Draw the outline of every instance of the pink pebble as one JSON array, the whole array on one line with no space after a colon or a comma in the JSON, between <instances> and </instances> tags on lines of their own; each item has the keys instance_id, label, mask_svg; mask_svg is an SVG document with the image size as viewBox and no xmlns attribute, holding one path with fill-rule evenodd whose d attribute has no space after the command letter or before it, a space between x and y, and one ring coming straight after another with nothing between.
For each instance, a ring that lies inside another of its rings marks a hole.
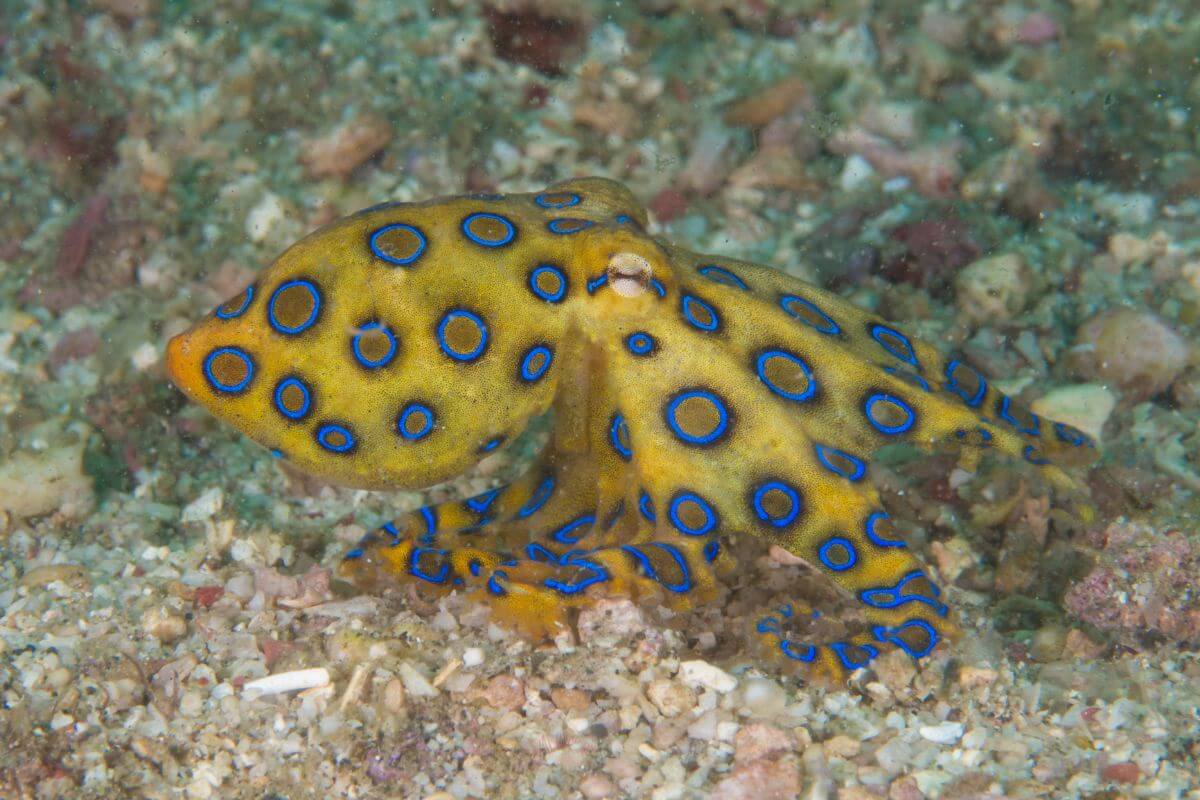
<instances>
[{"instance_id":1,"label":"pink pebble","mask_svg":"<svg viewBox=\"0 0 1200 800\"><path fill-rule=\"evenodd\" d=\"M1034 11L1025 16L1018 26L1017 37L1018 41L1026 44L1039 45L1055 40L1059 34L1059 26L1052 17L1044 12Z\"/></svg>"}]
</instances>

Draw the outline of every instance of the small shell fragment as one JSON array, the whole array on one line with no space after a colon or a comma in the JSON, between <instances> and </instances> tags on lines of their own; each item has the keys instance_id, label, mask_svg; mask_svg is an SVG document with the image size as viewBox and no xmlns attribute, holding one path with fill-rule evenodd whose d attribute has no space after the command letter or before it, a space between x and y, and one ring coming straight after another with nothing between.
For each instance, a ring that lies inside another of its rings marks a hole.
<instances>
[{"instance_id":1,"label":"small shell fragment","mask_svg":"<svg viewBox=\"0 0 1200 800\"><path fill-rule=\"evenodd\" d=\"M253 692L259 696L271 695L325 686L330 683L330 676L328 670L324 668L309 668L270 675L246 682L243 689L244 693L248 694Z\"/></svg>"}]
</instances>

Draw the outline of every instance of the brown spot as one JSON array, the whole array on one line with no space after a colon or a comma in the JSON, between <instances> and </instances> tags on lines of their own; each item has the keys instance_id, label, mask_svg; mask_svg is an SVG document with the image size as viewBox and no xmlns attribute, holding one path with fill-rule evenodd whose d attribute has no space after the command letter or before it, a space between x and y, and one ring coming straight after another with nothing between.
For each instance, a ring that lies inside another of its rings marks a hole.
<instances>
[{"instance_id":1,"label":"brown spot","mask_svg":"<svg viewBox=\"0 0 1200 800\"><path fill-rule=\"evenodd\" d=\"M469 231L476 237L488 243L502 242L509 237L509 228L498 219L488 216L477 216L472 218L468 224Z\"/></svg>"},{"instance_id":2,"label":"brown spot","mask_svg":"<svg viewBox=\"0 0 1200 800\"><path fill-rule=\"evenodd\" d=\"M764 360L762 367L763 372L770 384L782 392L793 395L800 395L809 390L811 382L807 374L800 366L790 359L774 355ZM824 325L823 320L820 324Z\"/></svg>"},{"instance_id":3,"label":"brown spot","mask_svg":"<svg viewBox=\"0 0 1200 800\"><path fill-rule=\"evenodd\" d=\"M413 258L419 251L423 244L421 238L410 229L398 227L392 227L379 234L374 240L375 247L384 254L400 261L404 261Z\"/></svg>"},{"instance_id":4,"label":"brown spot","mask_svg":"<svg viewBox=\"0 0 1200 800\"><path fill-rule=\"evenodd\" d=\"M889 428L893 428L904 425L909 419L909 413L894 400L886 399L877 401L871 405L870 416L878 425Z\"/></svg>"},{"instance_id":5,"label":"brown spot","mask_svg":"<svg viewBox=\"0 0 1200 800\"><path fill-rule=\"evenodd\" d=\"M383 361L388 355L392 347L392 340L381 327L372 327L360 332L357 339L357 348L362 357L368 361L376 364Z\"/></svg>"},{"instance_id":6,"label":"brown spot","mask_svg":"<svg viewBox=\"0 0 1200 800\"><path fill-rule=\"evenodd\" d=\"M474 352L480 345L482 340L482 333L474 322L466 317L454 316L444 326L444 338L447 345L453 352L460 354L466 354Z\"/></svg>"},{"instance_id":7,"label":"brown spot","mask_svg":"<svg viewBox=\"0 0 1200 800\"><path fill-rule=\"evenodd\" d=\"M302 389L295 384L287 384L280 393L280 402L284 409L293 414L298 413L302 410L305 404L305 395Z\"/></svg>"},{"instance_id":8,"label":"brown spot","mask_svg":"<svg viewBox=\"0 0 1200 800\"><path fill-rule=\"evenodd\" d=\"M562 285L562 281L557 273L547 270L543 270L536 275L535 280L535 284L540 292L552 296L558 293L561 289Z\"/></svg>"},{"instance_id":9,"label":"brown spot","mask_svg":"<svg viewBox=\"0 0 1200 800\"><path fill-rule=\"evenodd\" d=\"M229 352L222 352L211 360L210 369L215 381L222 386L236 386L246 379L249 373L249 367L244 358Z\"/></svg>"},{"instance_id":10,"label":"brown spot","mask_svg":"<svg viewBox=\"0 0 1200 800\"><path fill-rule=\"evenodd\" d=\"M703 528L707 525L709 520L708 515L702 507L694 501L690 500L685 500L677 506L677 515L685 528L692 530L698 530Z\"/></svg>"},{"instance_id":11,"label":"brown spot","mask_svg":"<svg viewBox=\"0 0 1200 800\"><path fill-rule=\"evenodd\" d=\"M690 437L703 438L710 436L720 426L720 415L718 409L706 397L692 396L681 401L676 408L674 418L679 428Z\"/></svg>"},{"instance_id":12,"label":"brown spot","mask_svg":"<svg viewBox=\"0 0 1200 800\"><path fill-rule=\"evenodd\" d=\"M278 324L286 328L296 328L306 323L313 313L315 300L311 291L306 285L295 284L287 287L275 294L272 309L274 318Z\"/></svg>"},{"instance_id":13,"label":"brown spot","mask_svg":"<svg viewBox=\"0 0 1200 800\"><path fill-rule=\"evenodd\" d=\"M785 519L792 511L792 500L786 493L779 489L773 488L762 494L760 502L763 511L770 519Z\"/></svg>"}]
</instances>

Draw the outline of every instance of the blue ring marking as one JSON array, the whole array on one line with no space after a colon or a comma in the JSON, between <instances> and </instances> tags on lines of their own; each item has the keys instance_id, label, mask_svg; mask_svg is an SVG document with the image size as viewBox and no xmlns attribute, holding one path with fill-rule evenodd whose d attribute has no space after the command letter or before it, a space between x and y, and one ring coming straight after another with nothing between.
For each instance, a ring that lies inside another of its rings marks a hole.
<instances>
[{"instance_id":1,"label":"blue ring marking","mask_svg":"<svg viewBox=\"0 0 1200 800\"><path fill-rule=\"evenodd\" d=\"M946 616L949 608L937 599L940 595L940 589L920 570L913 570L905 575L893 586L884 585L859 591L859 600L870 607L881 609L891 609L912 602L918 602L929 606L940 616ZM925 580L931 588L933 597L917 594L905 594L905 586L915 580Z\"/></svg>"},{"instance_id":2,"label":"blue ring marking","mask_svg":"<svg viewBox=\"0 0 1200 800\"><path fill-rule=\"evenodd\" d=\"M626 214L618 214L615 218L616 223L620 225L635 225L637 224L633 218Z\"/></svg>"},{"instance_id":3,"label":"blue ring marking","mask_svg":"<svg viewBox=\"0 0 1200 800\"><path fill-rule=\"evenodd\" d=\"M252 301L255 294L255 286L251 283L244 291L244 298L242 303L236 310L228 312L222 311L223 306L228 305L228 301L218 306L214 312L215 316L224 320L233 319L242 315L247 309Z\"/></svg>"},{"instance_id":4,"label":"blue ring marking","mask_svg":"<svg viewBox=\"0 0 1200 800\"><path fill-rule=\"evenodd\" d=\"M661 298L665 298L667 293L665 286L656 278L651 277L649 280L650 285Z\"/></svg>"},{"instance_id":5,"label":"blue ring marking","mask_svg":"<svg viewBox=\"0 0 1200 800\"><path fill-rule=\"evenodd\" d=\"M986 379L975 369L957 359L953 359L947 362L944 372L947 382L945 386L946 390L956 395L969 406L975 408L981 404L986 394L988 385ZM967 370L974 374L978 382L978 386L973 394L969 393L966 388L960 385L955 375L958 368Z\"/></svg>"},{"instance_id":6,"label":"blue ring marking","mask_svg":"<svg viewBox=\"0 0 1200 800\"><path fill-rule=\"evenodd\" d=\"M354 560L360 558L364 555L364 550L361 548L353 548L345 553L343 557L344 560Z\"/></svg>"},{"instance_id":7,"label":"blue ring marking","mask_svg":"<svg viewBox=\"0 0 1200 800\"><path fill-rule=\"evenodd\" d=\"M356 440L348 426L332 422L321 425L317 430L315 436L319 445L330 452L341 454L353 451L356 445ZM341 434L344 438L343 444L339 445L331 443L328 438L335 434Z\"/></svg>"},{"instance_id":8,"label":"blue ring marking","mask_svg":"<svg viewBox=\"0 0 1200 800\"><path fill-rule=\"evenodd\" d=\"M1028 462L1037 466L1043 466L1049 464L1050 460L1037 454L1042 452L1032 444L1027 444L1023 450L1022 457Z\"/></svg>"},{"instance_id":9,"label":"blue ring marking","mask_svg":"<svg viewBox=\"0 0 1200 800\"><path fill-rule=\"evenodd\" d=\"M702 552L707 563L713 563L720 554L720 542L715 538L706 543Z\"/></svg>"},{"instance_id":10,"label":"blue ring marking","mask_svg":"<svg viewBox=\"0 0 1200 800\"><path fill-rule=\"evenodd\" d=\"M1001 395L998 402L998 416L1019 432L1029 436L1038 436L1040 429L1040 419L1037 414L1032 411L1028 412L1032 421L1029 427L1023 427L1011 412L1011 398L1006 395Z\"/></svg>"},{"instance_id":11,"label":"blue ring marking","mask_svg":"<svg viewBox=\"0 0 1200 800\"><path fill-rule=\"evenodd\" d=\"M702 389L690 389L681 391L672 397L665 408L665 418L668 426L676 437L685 443L702 446L712 444L724 435L728 430L730 418L726 405L715 393ZM694 436L685 432L678 423L675 416L681 403L693 397L697 397L708 401L717 410L718 417L717 423L713 430L706 434L699 436Z\"/></svg>"},{"instance_id":12,"label":"blue ring marking","mask_svg":"<svg viewBox=\"0 0 1200 800\"><path fill-rule=\"evenodd\" d=\"M433 541L436 536L438 525L437 510L436 506L431 505L422 507L418 511L422 518L425 524L425 531L422 537L422 541Z\"/></svg>"},{"instance_id":13,"label":"blue ring marking","mask_svg":"<svg viewBox=\"0 0 1200 800\"><path fill-rule=\"evenodd\" d=\"M781 634L781 621L777 618L773 616L766 616L758 620L755 627L756 632L762 634L772 633L777 634Z\"/></svg>"},{"instance_id":14,"label":"blue ring marking","mask_svg":"<svg viewBox=\"0 0 1200 800\"><path fill-rule=\"evenodd\" d=\"M485 514L505 487L502 486L491 489L473 497L469 498L463 502L465 508L479 515Z\"/></svg>"},{"instance_id":15,"label":"blue ring marking","mask_svg":"<svg viewBox=\"0 0 1200 800\"><path fill-rule=\"evenodd\" d=\"M607 272L605 272L587 281L586 285L586 289L589 295L593 294L599 289L608 283L608 277Z\"/></svg>"},{"instance_id":16,"label":"blue ring marking","mask_svg":"<svg viewBox=\"0 0 1200 800\"><path fill-rule=\"evenodd\" d=\"M717 514L709 503L697 494L689 491L680 491L671 500L668 511L668 516L671 523L675 528L685 535L692 536L703 536L713 531L717 525ZM695 504L705 515L705 521L697 527L688 527L680 517L680 510L682 505L688 502Z\"/></svg>"},{"instance_id":17,"label":"blue ring marking","mask_svg":"<svg viewBox=\"0 0 1200 800\"><path fill-rule=\"evenodd\" d=\"M866 643L857 645L843 642L832 642L828 646L837 656L844 667L851 671L864 667L880 654L878 649ZM867 655L860 661L853 660L849 654L852 648L861 650Z\"/></svg>"},{"instance_id":18,"label":"blue ring marking","mask_svg":"<svg viewBox=\"0 0 1200 800\"><path fill-rule=\"evenodd\" d=\"M680 582L676 584L667 583L662 577L656 574L655 579L663 586L674 593L686 593L694 587L686 559L678 549L671 545L661 542L650 542L647 546L656 548L665 552L674 560L680 571Z\"/></svg>"},{"instance_id":19,"label":"blue ring marking","mask_svg":"<svg viewBox=\"0 0 1200 800\"><path fill-rule=\"evenodd\" d=\"M940 635L934 626L925 620L917 619L911 619L894 627L876 626L872 628L872 632L877 641L884 643L890 643L898 647L915 659L919 659L928 655L940 641ZM928 637L928 643L924 648L914 649L902 638L901 634L905 629L917 628L925 632Z\"/></svg>"},{"instance_id":20,"label":"blue ring marking","mask_svg":"<svg viewBox=\"0 0 1200 800\"><path fill-rule=\"evenodd\" d=\"M488 327L481 317L473 312L461 308L448 311L439 322L436 330L436 334L439 345L443 352L452 359L462 362L470 362L479 358L486 349L489 341ZM479 344L472 350L465 353L459 353L451 348L445 338L445 329L451 321L458 318L466 318L477 327L479 334Z\"/></svg>"},{"instance_id":21,"label":"blue ring marking","mask_svg":"<svg viewBox=\"0 0 1200 800\"><path fill-rule=\"evenodd\" d=\"M392 361L398 349L397 339L392 331L385 325L374 320L361 325L351 340L352 353L359 364L369 369L375 369L385 366ZM368 331L379 330L384 334L388 341L388 351L378 359L372 360L365 357L361 351L361 339Z\"/></svg>"},{"instance_id":22,"label":"blue ring marking","mask_svg":"<svg viewBox=\"0 0 1200 800\"><path fill-rule=\"evenodd\" d=\"M625 341L627 349L633 354L639 356L651 355L655 350L657 345L655 339L648 333L639 331L631 334L627 337Z\"/></svg>"},{"instance_id":23,"label":"blue ring marking","mask_svg":"<svg viewBox=\"0 0 1200 800\"><path fill-rule=\"evenodd\" d=\"M609 439L614 450L622 460L629 461L633 455L630 447L622 442L622 436L627 442L630 436L627 424L621 412L615 412L611 418L609 428Z\"/></svg>"},{"instance_id":24,"label":"blue ring marking","mask_svg":"<svg viewBox=\"0 0 1200 800\"><path fill-rule=\"evenodd\" d=\"M830 471L852 482L858 482L865 476L867 468L864 461L855 457L844 451L816 443L815 448L818 459L823 466ZM842 459L849 464L837 463L834 459Z\"/></svg>"},{"instance_id":25,"label":"blue ring marking","mask_svg":"<svg viewBox=\"0 0 1200 800\"><path fill-rule=\"evenodd\" d=\"M731 271L714 263L698 267L697 272L703 276L714 282L740 289L744 291L749 291L749 286L741 278Z\"/></svg>"},{"instance_id":26,"label":"blue ring marking","mask_svg":"<svg viewBox=\"0 0 1200 800\"><path fill-rule=\"evenodd\" d=\"M1076 447L1084 446L1091 447L1095 447L1091 437L1074 427L1061 422L1053 422L1053 428L1057 438L1061 441Z\"/></svg>"},{"instance_id":27,"label":"blue ring marking","mask_svg":"<svg viewBox=\"0 0 1200 800\"><path fill-rule=\"evenodd\" d=\"M531 542L526 545L525 550L526 557L530 560L556 565L560 563L559 556L555 553L541 544L536 542Z\"/></svg>"},{"instance_id":28,"label":"blue ring marking","mask_svg":"<svg viewBox=\"0 0 1200 800\"><path fill-rule=\"evenodd\" d=\"M822 564L828 569L835 572L842 572L853 568L858 560L858 553L853 543L845 537L834 536L826 540L820 547L818 551L818 557ZM839 560L839 548L843 551Z\"/></svg>"},{"instance_id":29,"label":"blue ring marking","mask_svg":"<svg viewBox=\"0 0 1200 800\"><path fill-rule=\"evenodd\" d=\"M550 220L547 224L547 229L552 233L559 235L567 235L574 234L592 227L595 223L590 220L574 218L557 218Z\"/></svg>"},{"instance_id":30,"label":"blue ring marking","mask_svg":"<svg viewBox=\"0 0 1200 800\"><path fill-rule=\"evenodd\" d=\"M911 342L909 338L898 330L882 324L876 323L870 326L870 335L883 349L896 358L920 370L920 365ZM888 337L894 337L898 342L898 347L896 341L890 341Z\"/></svg>"},{"instance_id":31,"label":"blue ring marking","mask_svg":"<svg viewBox=\"0 0 1200 800\"><path fill-rule=\"evenodd\" d=\"M869 515L866 520L864 526L864 532L869 541L879 547L892 548L907 548L907 543L902 540L887 539L881 536L876 532L875 528L880 521L889 519L889 514L880 510Z\"/></svg>"},{"instance_id":32,"label":"blue ring marking","mask_svg":"<svg viewBox=\"0 0 1200 800\"><path fill-rule=\"evenodd\" d=\"M641 567L643 576L655 581L659 581L657 573L649 557L635 546L631 545L622 545L618 548L633 557Z\"/></svg>"},{"instance_id":33,"label":"blue ring marking","mask_svg":"<svg viewBox=\"0 0 1200 800\"><path fill-rule=\"evenodd\" d=\"M283 452L280 449L274 448L269 451L273 458L282 459L284 456Z\"/></svg>"},{"instance_id":34,"label":"blue ring marking","mask_svg":"<svg viewBox=\"0 0 1200 800\"><path fill-rule=\"evenodd\" d=\"M539 344L530 348L523 357L520 366L520 375L522 380L528 383L536 382L544 376L549 369L553 361L553 350L545 345ZM534 359L539 355L543 357L540 365L533 364Z\"/></svg>"},{"instance_id":35,"label":"blue ring marking","mask_svg":"<svg viewBox=\"0 0 1200 800\"><path fill-rule=\"evenodd\" d=\"M813 302L797 295L785 294L780 296L779 305L789 315L823 334L834 336L841 334L841 329L837 322ZM794 308L798 305L821 318L822 324L816 324Z\"/></svg>"},{"instance_id":36,"label":"blue ring marking","mask_svg":"<svg viewBox=\"0 0 1200 800\"><path fill-rule=\"evenodd\" d=\"M762 351L756 360L755 368L760 381L774 393L781 397L797 402L804 402L813 398L817 391L817 382L809 365L798 356L787 351L776 349ZM790 392L772 383L766 372L767 362L774 358L781 358L797 366L806 376L808 384L802 392Z\"/></svg>"},{"instance_id":37,"label":"blue ring marking","mask_svg":"<svg viewBox=\"0 0 1200 800\"><path fill-rule=\"evenodd\" d=\"M592 514L584 514L564 524L549 534L549 537L559 542L566 544L574 544L587 534L587 531L582 532L572 538L571 534L581 527L592 526L595 522L595 516Z\"/></svg>"},{"instance_id":38,"label":"blue ring marking","mask_svg":"<svg viewBox=\"0 0 1200 800\"><path fill-rule=\"evenodd\" d=\"M469 240L484 247L493 248L501 247L509 244L516 238L516 229L513 223L504 217L495 213L476 212L464 217L460 226L463 233ZM492 220L500 223L505 229L504 234L498 239L486 239L475 234L470 228L471 224L478 220Z\"/></svg>"},{"instance_id":39,"label":"blue ring marking","mask_svg":"<svg viewBox=\"0 0 1200 800\"><path fill-rule=\"evenodd\" d=\"M528 288L539 298L550 303L560 303L564 298L568 289L567 277L561 269L554 265L545 263L539 265L529 272L528 279ZM544 291L538 284L538 277L544 274L551 274L559 280L558 290L551 292Z\"/></svg>"},{"instance_id":40,"label":"blue ring marking","mask_svg":"<svg viewBox=\"0 0 1200 800\"><path fill-rule=\"evenodd\" d=\"M507 591L498 583L497 578L503 578L507 580L507 573L501 570L495 570L489 578L486 585L488 591L492 594L499 596L503 596L507 595Z\"/></svg>"},{"instance_id":41,"label":"blue ring marking","mask_svg":"<svg viewBox=\"0 0 1200 800\"><path fill-rule=\"evenodd\" d=\"M885 372L904 382L922 389L923 391L930 392L931 388L929 382L922 376L907 370L890 366L883 369Z\"/></svg>"},{"instance_id":42,"label":"blue ring marking","mask_svg":"<svg viewBox=\"0 0 1200 800\"><path fill-rule=\"evenodd\" d=\"M582 568L590 572L591 574L573 583L564 583L554 578L549 578L543 581L543 586L568 595L577 594L594 584L608 581L611 577L604 567L594 562L584 559L579 555L564 556L562 566Z\"/></svg>"},{"instance_id":43,"label":"blue ring marking","mask_svg":"<svg viewBox=\"0 0 1200 800\"><path fill-rule=\"evenodd\" d=\"M418 402L410 402L402 410L397 422L397 432L407 441L419 441L427 436L432 431L435 421L434 412L427 406ZM415 432L410 431L407 424L410 417L415 414L421 415L424 419L423 425Z\"/></svg>"},{"instance_id":44,"label":"blue ring marking","mask_svg":"<svg viewBox=\"0 0 1200 800\"><path fill-rule=\"evenodd\" d=\"M498 435L488 440L476 451L481 454L493 452L496 449L505 441L506 437L502 435Z\"/></svg>"},{"instance_id":45,"label":"blue ring marking","mask_svg":"<svg viewBox=\"0 0 1200 800\"><path fill-rule=\"evenodd\" d=\"M302 279L295 279L283 282L272 294L268 302L267 315L269 324L275 330L286 335L296 335L310 328L318 319L322 304L321 295L315 284L310 281ZM275 306L280 295L283 291L294 286L301 286L310 293L313 302L311 311L307 319L294 326L287 326L277 321L275 311Z\"/></svg>"},{"instance_id":46,"label":"blue ring marking","mask_svg":"<svg viewBox=\"0 0 1200 800\"><path fill-rule=\"evenodd\" d=\"M546 475L534 490L529 499L516 513L517 517L523 519L528 517L540 510L551 497L555 488L555 479L553 475Z\"/></svg>"},{"instance_id":47,"label":"blue ring marking","mask_svg":"<svg viewBox=\"0 0 1200 800\"><path fill-rule=\"evenodd\" d=\"M577 205L581 202L581 197L577 194L569 192L552 192L548 191L538 194L534 199L535 203L539 206L546 209L558 209L570 207ZM562 201L550 201L545 198L551 194L567 195L567 199Z\"/></svg>"},{"instance_id":48,"label":"blue ring marking","mask_svg":"<svg viewBox=\"0 0 1200 800\"><path fill-rule=\"evenodd\" d=\"M881 393L874 393L867 397L864 403L864 412L868 421L876 430L885 435L897 435L907 432L916 424L916 413L906 402L892 395ZM906 418L901 422L894 425L885 425L874 418L875 407L880 403L885 403L897 407L906 414Z\"/></svg>"},{"instance_id":49,"label":"blue ring marking","mask_svg":"<svg viewBox=\"0 0 1200 800\"><path fill-rule=\"evenodd\" d=\"M710 332L718 330L721 326L721 319L717 312L711 305L695 296L684 293L681 297L681 312L685 320L691 325L699 330ZM695 312L696 307L706 311L710 318L707 322L697 319Z\"/></svg>"},{"instance_id":50,"label":"blue ring marking","mask_svg":"<svg viewBox=\"0 0 1200 800\"><path fill-rule=\"evenodd\" d=\"M798 650L791 640L787 639L781 639L779 643L779 649L787 658L805 663L810 663L815 660L817 653L817 648L812 645L803 645L804 650Z\"/></svg>"},{"instance_id":51,"label":"blue ring marking","mask_svg":"<svg viewBox=\"0 0 1200 800\"><path fill-rule=\"evenodd\" d=\"M400 543L400 532L395 526L393 522L386 522L380 528L380 530L387 534L390 539L389 545L394 547Z\"/></svg>"},{"instance_id":52,"label":"blue ring marking","mask_svg":"<svg viewBox=\"0 0 1200 800\"><path fill-rule=\"evenodd\" d=\"M444 583L449 573L450 566L446 561L442 561L440 570L435 574L426 573L421 567L420 560L423 555L430 553L444 557L447 555L447 551L442 549L414 547L409 557L409 572L413 576L434 584L440 584Z\"/></svg>"},{"instance_id":53,"label":"blue ring marking","mask_svg":"<svg viewBox=\"0 0 1200 800\"><path fill-rule=\"evenodd\" d=\"M793 524L801 512L803 504L799 492L793 487L788 484L778 480L770 480L759 485L755 490L752 496L752 506L756 516L760 521L777 528L783 528ZM780 516L771 516L763 504L766 494L772 491L779 491L787 497L790 504L787 510Z\"/></svg>"},{"instance_id":54,"label":"blue ring marking","mask_svg":"<svg viewBox=\"0 0 1200 800\"><path fill-rule=\"evenodd\" d=\"M639 496L638 505L638 509L642 516L648 521L652 523L656 521L656 514L654 504L652 499L646 490L642 489Z\"/></svg>"},{"instance_id":55,"label":"blue ring marking","mask_svg":"<svg viewBox=\"0 0 1200 800\"><path fill-rule=\"evenodd\" d=\"M304 383L294 376L289 376L280 381L273 392L273 403L276 410L287 419L295 421L304 419L308 414L311 408L312 395L310 390ZM286 408L282 401L283 392L290 387L295 387L302 393L303 401L302 407L295 411L291 411Z\"/></svg>"},{"instance_id":56,"label":"blue ring marking","mask_svg":"<svg viewBox=\"0 0 1200 800\"><path fill-rule=\"evenodd\" d=\"M205 358L203 365L203 371L207 380L212 388L216 391L228 394L238 394L245 390L254 378L255 372L255 363L248 353L238 347L226 346L212 350ZM212 371L212 364L217 357L226 354L233 355L242 361L246 368L246 376L240 381L233 384L221 384Z\"/></svg>"},{"instance_id":57,"label":"blue ring marking","mask_svg":"<svg viewBox=\"0 0 1200 800\"><path fill-rule=\"evenodd\" d=\"M425 251L427 247L427 240L422 231L413 226L400 223L393 223L382 227L375 231L369 238L369 247L373 254L378 258L388 263L399 266L408 266L417 260ZM420 242L414 253L406 257L398 258L383 251L378 245L377 241L380 236L397 229L404 230L416 236ZM365 209L369 211L373 209Z\"/></svg>"},{"instance_id":58,"label":"blue ring marking","mask_svg":"<svg viewBox=\"0 0 1200 800\"><path fill-rule=\"evenodd\" d=\"M477 559L473 558L468 563L468 570L473 577L478 577L483 564Z\"/></svg>"}]
</instances>

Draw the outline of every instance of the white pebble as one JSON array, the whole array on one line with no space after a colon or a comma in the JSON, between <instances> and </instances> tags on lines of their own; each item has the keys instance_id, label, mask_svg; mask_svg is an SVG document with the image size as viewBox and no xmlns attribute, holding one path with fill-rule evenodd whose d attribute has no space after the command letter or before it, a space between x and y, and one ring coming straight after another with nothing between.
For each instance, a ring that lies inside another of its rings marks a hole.
<instances>
[{"instance_id":1,"label":"white pebble","mask_svg":"<svg viewBox=\"0 0 1200 800\"><path fill-rule=\"evenodd\" d=\"M199 522L211 518L221 511L223 504L223 490L219 487L211 487L185 507L181 514L181 522L187 523L192 522Z\"/></svg>"},{"instance_id":2,"label":"white pebble","mask_svg":"<svg viewBox=\"0 0 1200 800\"><path fill-rule=\"evenodd\" d=\"M409 696L416 697L431 697L438 694L438 690L431 682L406 660L400 664L398 670L400 678Z\"/></svg>"},{"instance_id":3,"label":"white pebble","mask_svg":"<svg viewBox=\"0 0 1200 800\"><path fill-rule=\"evenodd\" d=\"M869 181L874 174L874 170L866 159L856 154L852 154L846 160L841 174L839 178L840 188L847 191L857 188Z\"/></svg>"},{"instance_id":4,"label":"white pebble","mask_svg":"<svg viewBox=\"0 0 1200 800\"><path fill-rule=\"evenodd\" d=\"M461 659L464 666L469 668L483 664L484 655L482 649L477 647L471 647L464 650Z\"/></svg>"},{"instance_id":5,"label":"white pebble","mask_svg":"<svg viewBox=\"0 0 1200 800\"><path fill-rule=\"evenodd\" d=\"M919 727L919 735L928 741L945 745L954 744L963 736L964 726L957 722L943 722L936 725L925 725Z\"/></svg>"},{"instance_id":6,"label":"white pebble","mask_svg":"<svg viewBox=\"0 0 1200 800\"><path fill-rule=\"evenodd\" d=\"M161 354L160 349L150 342L144 342L136 348L135 348L130 357L132 366L139 372L143 372L157 364L160 359Z\"/></svg>"},{"instance_id":7,"label":"white pebble","mask_svg":"<svg viewBox=\"0 0 1200 800\"><path fill-rule=\"evenodd\" d=\"M271 231L285 217L285 210L281 199L273 193L267 193L248 213L245 222L245 232L250 239L255 242L263 242L269 235Z\"/></svg>"},{"instance_id":8,"label":"white pebble","mask_svg":"<svg viewBox=\"0 0 1200 800\"><path fill-rule=\"evenodd\" d=\"M310 668L280 673L246 682L243 689L245 693L255 692L259 695L269 695L313 688L329 685L330 679L328 670L324 668Z\"/></svg>"},{"instance_id":9,"label":"white pebble","mask_svg":"<svg viewBox=\"0 0 1200 800\"><path fill-rule=\"evenodd\" d=\"M737 687L738 683L736 678L718 667L702 660L693 660L680 663L679 678L686 685L693 688L708 688L723 694L731 691Z\"/></svg>"}]
</instances>

